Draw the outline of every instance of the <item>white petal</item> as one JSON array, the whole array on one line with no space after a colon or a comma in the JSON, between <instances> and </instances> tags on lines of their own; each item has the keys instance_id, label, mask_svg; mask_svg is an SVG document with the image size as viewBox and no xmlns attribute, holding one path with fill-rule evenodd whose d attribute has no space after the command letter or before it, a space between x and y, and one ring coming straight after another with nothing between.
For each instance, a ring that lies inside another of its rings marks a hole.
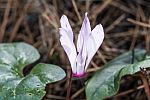
<instances>
[{"instance_id":1,"label":"white petal","mask_svg":"<svg viewBox=\"0 0 150 100\"><path fill-rule=\"evenodd\" d=\"M83 48L83 51L78 53L77 58L77 70L76 74L80 76L82 76L85 72L85 63L87 55L86 57L86 50L85 52L86 48Z\"/></svg>"},{"instance_id":2,"label":"white petal","mask_svg":"<svg viewBox=\"0 0 150 100\"><path fill-rule=\"evenodd\" d=\"M72 42L73 40L73 34L72 29L69 23L67 16L63 15L60 20L61 26L61 28L65 29L67 32L67 34L71 40Z\"/></svg>"},{"instance_id":3,"label":"white petal","mask_svg":"<svg viewBox=\"0 0 150 100\"><path fill-rule=\"evenodd\" d=\"M86 50L85 45L89 36L90 36L91 32L91 28L89 20L87 16L87 13L85 13L85 17L80 31L78 36L77 45L77 49L78 53L77 58L77 74L80 75L84 74L85 70L85 63L87 58L87 54Z\"/></svg>"},{"instance_id":4,"label":"white petal","mask_svg":"<svg viewBox=\"0 0 150 100\"><path fill-rule=\"evenodd\" d=\"M71 41L66 30L62 28L59 29L60 36L60 40L61 44L63 47L69 59L72 69L73 72L76 72L77 68L76 70L76 57L77 55L75 46L73 42L74 41Z\"/></svg>"},{"instance_id":5,"label":"white petal","mask_svg":"<svg viewBox=\"0 0 150 100\"><path fill-rule=\"evenodd\" d=\"M81 28L78 36L77 45L77 51L80 52L81 52L84 44L84 41L86 41L88 36L91 34L91 28L89 20L87 16L87 13L85 13L85 17Z\"/></svg>"},{"instance_id":6,"label":"white petal","mask_svg":"<svg viewBox=\"0 0 150 100\"><path fill-rule=\"evenodd\" d=\"M93 29L91 34L87 42L86 43L87 58L85 69L86 70L92 58L95 54L102 43L104 38L104 33L103 28L101 24L98 25Z\"/></svg>"}]
</instances>

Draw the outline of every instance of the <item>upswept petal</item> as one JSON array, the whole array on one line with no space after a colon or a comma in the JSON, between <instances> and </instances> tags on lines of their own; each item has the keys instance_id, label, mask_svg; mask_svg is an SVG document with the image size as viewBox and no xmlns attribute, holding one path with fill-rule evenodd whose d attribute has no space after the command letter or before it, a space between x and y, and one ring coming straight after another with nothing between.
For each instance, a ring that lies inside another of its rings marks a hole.
<instances>
[{"instance_id":1,"label":"upswept petal","mask_svg":"<svg viewBox=\"0 0 150 100\"><path fill-rule=\"evenodd\" d=\"M87 57L85 69L86 70L92 58L93 57L100 46L101 45L104 38L104 33L103 28L101 24L98 25L93 29L91 34L88 39L86 43L86 47Z\"/></svg>"},{"instance_id":2,"label":"upswept petal","mask_svg":"<svg viewBox=\"0 0 150 100\"><path fill-rule=\"evenodd\" d=\"M91 28L89 20L87 16L87 13L85 13L85 15L82 26L79 33L77 43L77 51L80 52L81 52L85 41L87 40L87 38L91 33Z\"/></svg>"},{"instance_id":3,"label":"upswept petal","mask_svg":"<svg viewBox=\"0 0 150 100\"><path fill-rule=\"evenodd\" d=\"M72 42L73 40L73 34L72 29L69 23L68 19L66 15L63 15L60 20L61 26L61 28L64 28L67 32L67 34L71 40Z\"/></svg>"},{"instance_id":4,"label":"upswept petal","mask_svg":"<svg viewBox=\"0 0 150 100\"><path fill-rule=\"evenodd\" d=\"M69 59L72 69L73 73L76 72L77 68L76 70L76 64L75 66L76 62L74 61L76 61L76 57L77 55L75 46L73 42L74 41L71 41L68 35L70 33L66 33L68 32L64 29L63 28L59 28L60 38L60 40L61 44L65 51Z\"/></svg>"},{"instance_id":5,"label":"upswept petal","mask_svg":"<svg viewBox=\"0 0 150 100\"><path fill-rule=\"evenodd\" d=\"M78 53L77 58L77 70L76 74L79 76L82 76L85 72L85 67L87 55L86 52L86 48L83 48L81 52Z\"/></svg>"},{"instance_id":6,"label":"upswept petal","mask_svg":"<svg viewBox=\"0 0 150 100\"><path fill-rule=\"evenodd\" d=\"M84 71L85 65L85 63L87 58L87 54L85 46L85 44L87 40L91 33L91 28L89 20L87 16L87 13L85 13L85 18L84 18L82 26L78 36L77 45L77 49L78 53L77 58L77 74L80 75L84 74L85 70Z\"/></svg>"}]
</instances>

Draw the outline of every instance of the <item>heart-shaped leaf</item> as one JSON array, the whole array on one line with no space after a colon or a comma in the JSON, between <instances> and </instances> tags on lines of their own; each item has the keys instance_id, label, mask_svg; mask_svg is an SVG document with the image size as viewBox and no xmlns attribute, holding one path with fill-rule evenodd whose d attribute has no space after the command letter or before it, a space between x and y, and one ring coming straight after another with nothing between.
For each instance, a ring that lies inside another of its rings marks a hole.
<instances>
[{"instance_id":1,"label":"heart-shaped leaf","mask_svg":"<svg viewBox=\"0 0 150 100\"><path fill-rule=\"evenodd\" d=\"M29 75L25 76L23 74L23 68L29 64L30 64L37 60L40 56L37 50L33 47L27 44L23 43L7 43L5 44L0 44L0 100L41 100L45 94L45 87L47 83L50 83L55 82L64 78L65 76L65 72L59 67L55 65L41 63L35 66L32 70Z\"/></svg>"},{"instance_id":2,"label":"heart-shaped leaf","mask_svg":"<svg viewBox=\"0 0 150 100\"><path fill-rule=\"evenodd\" d=\"M140 67L145 68L150 67L150 56L146 56L145 50L141 50L137 49L139 50L135 50L134 57L133 59L133 52L130 51L116 58L105 65L98 71L95 74L88 82L86 88L86 92L87 100L101 100L105 98L113 95L116 94L119 88L119 82L122 76L129 74L133 74L139 71L140 71ZM131 62L134 61L134 62L132 65Z\"/></svg>"}]
</instances>

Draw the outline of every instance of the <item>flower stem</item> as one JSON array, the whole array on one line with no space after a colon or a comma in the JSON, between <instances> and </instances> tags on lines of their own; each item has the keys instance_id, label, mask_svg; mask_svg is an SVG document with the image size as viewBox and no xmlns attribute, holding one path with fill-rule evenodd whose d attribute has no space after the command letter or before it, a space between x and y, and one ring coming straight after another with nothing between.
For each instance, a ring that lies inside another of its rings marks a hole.
<instances>
[{"instance_id":1,"label":"flower stem","mask_svg":"<svg viewBox=\"0 0 150 100\"><path fill-rule=\"evenodd\" d=\"M72 79L72 70L70 70L70 76L68 80L68 84L67 93L66 100L71 100L70 94L71 92Z\"/></svg>"}]
</instances>

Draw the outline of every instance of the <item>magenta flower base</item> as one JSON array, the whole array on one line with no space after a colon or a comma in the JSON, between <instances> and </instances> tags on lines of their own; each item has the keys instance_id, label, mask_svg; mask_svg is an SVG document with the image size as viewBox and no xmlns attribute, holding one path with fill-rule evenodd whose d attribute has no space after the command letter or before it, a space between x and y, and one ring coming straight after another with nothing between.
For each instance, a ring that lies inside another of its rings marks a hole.
<instances>
[{"instance_id":1,"label":"magenta flower base","mask_svg":"<svg viewBox=\"0 0 150 100\"><path fill-rule=\"evenodd\" d=\"M85 72L84 74L72 74L73 77L77 77L77 78L85 76Z\"/></svg>"}]
</instances>

